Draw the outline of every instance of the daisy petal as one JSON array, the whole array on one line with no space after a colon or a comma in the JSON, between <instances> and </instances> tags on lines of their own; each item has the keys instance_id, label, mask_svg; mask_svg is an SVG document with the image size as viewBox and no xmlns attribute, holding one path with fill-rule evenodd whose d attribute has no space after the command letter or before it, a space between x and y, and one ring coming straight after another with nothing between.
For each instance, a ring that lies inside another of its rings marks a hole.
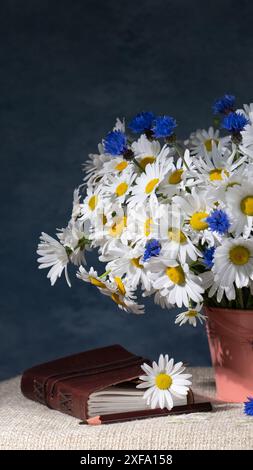
<instances>
[{"instance_id":1,"label":"daisy petal","mask_svg":"<svg viewBox=\"0 0 253 470\"><path fill-rule=\"evenodd\" d=\"M143 388L149 388L151 384L147 382L144 382L139 384L135 387L140 389Z\"/></svg>"},{"instance_id":2,"label":"daisy petal","mask_svg":"<svg viewBox=\"0 0 253 470\"><path fill-rule=\"evenodd\" d=\"M165 398L167 409L169 409L169 410L173 408L173 400L171 395L169 391L167 390L166 389L164 396L165 394Z\"/></svg>"}]
</instances>

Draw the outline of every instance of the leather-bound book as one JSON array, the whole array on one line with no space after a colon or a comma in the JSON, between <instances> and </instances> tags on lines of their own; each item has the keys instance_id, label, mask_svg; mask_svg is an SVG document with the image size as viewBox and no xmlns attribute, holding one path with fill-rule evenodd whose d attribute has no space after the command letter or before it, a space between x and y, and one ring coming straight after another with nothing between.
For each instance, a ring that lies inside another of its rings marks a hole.
<instances>
[{"instance_id":1,"label":"leather-bound book","mask_svg":"<svg viewBox=\"0 0 253 470\"><path fill-rule=\"evenodd\" d=\"M136 388L139 376L143 374L141 366L144 362L150 362L143 358L131 353L119 345L115 345L83 352L32 367L24 372L21 381L21 390L25 397L38 402L48 407L73 416L89 424L96 424L116 422L179 413L187 413L211 410L211 403L195 403L192 391L190 390L186 399L178 400L172 410L162 409L149 409L142 398L143 391Z\"/></svg>"}]
</instances>

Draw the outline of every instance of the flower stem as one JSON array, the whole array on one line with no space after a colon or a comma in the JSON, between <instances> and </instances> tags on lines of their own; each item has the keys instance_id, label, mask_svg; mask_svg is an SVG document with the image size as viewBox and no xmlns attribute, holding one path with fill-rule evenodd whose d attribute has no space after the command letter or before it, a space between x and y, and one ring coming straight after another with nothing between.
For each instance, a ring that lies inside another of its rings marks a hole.
<instances>
[{"instance_id":1,"label":"flower stem","mask_svg":"<svg viewBox=\"0 0 253 470\"><path fill-rule=\"evenodd\" d=\"M188 299L189 307L187 308L192 309L193 307L192 299L188 297Z\"/></svg>"},{"instance_id":2,"label":"flower stem","mask_svg":"<svg viewBox=\"0 0 253 470\"><path fill-rule=\"evenodd\" d=\"M78 243L74 249L74 250L78 250L76 249L80 248L80 250L84 250L85 249L85 245L90 245L91 243L91 241L87 238L84 236L83 238L79 239Z\"/></svg>"},{"instance_id":3,"label":"flower stem","mask_svg":"<svg viewBox=\"0 0 253 470\"><path fill-rule=\"evenodd\" d=\"M144 170L134 156L132 161L136 164L135 165L141 170L142 173Z\"/></svg>"},{"instance_id":4,"label":"flower stem","mask_svg":"<svg viewBox=\"0 0 253 470\"><path fill-rule=\"evenodd\" d=\"M184 164L188 170L190 170L188 165L185 160L184 155L184 154L181 149L179 145L175 142L174 144L173 142L173 145L180 158L182 158Z\"/></svg>"},{"instance_id":5,"label":"flower stem","mask_svg":"<svg viewBox=\"0 0 253 470\"><path fill-rule=\"evenodd\" d=\"M240 309L244 309L244 302L242 289L237 289L238 298L240 307L242 308Z\"/></svg>"},{"instance_id":6,"label":"flower stem","mask_svg":"<svg viewBox=\"0 0 253 470\"><path fill-rule=\"evenodd\" d=\"M101 279L107 276L111 271L112 270L109 270L103 273L103 274L98 277L101 278Z\"/></svg>"}]
</instances>

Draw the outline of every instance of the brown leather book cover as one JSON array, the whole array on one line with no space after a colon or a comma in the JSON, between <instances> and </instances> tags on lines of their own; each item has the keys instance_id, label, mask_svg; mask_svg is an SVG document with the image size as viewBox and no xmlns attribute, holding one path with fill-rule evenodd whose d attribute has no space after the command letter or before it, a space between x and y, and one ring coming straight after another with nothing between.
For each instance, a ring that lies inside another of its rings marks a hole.
<instances>
[{"instance_id":1,"label":"brown leather book cover","mask_svg":"<svg viewBox=\"0 0 253 470\"><path fill-rule=\"evenodd\" d=\"M97 392L110 386L136 379L142 374L141 365L145 362L150 362L142 357L132 354L119 345L114 345L106 347L88 351L62 358L30 368L23 373L21 384L21 390L25 397L38 402L51 408L68 414L87 422L89 417L87 408L88 404L88 399L91 393ZM103 422L114 422L132 419L163 415L177 412L176 408L182 407L174 407L172 411L158 410L147 410L144 412L124 413L111 415L100 417L97 421L93 419L90 424L100 424ZM188 405L184 406L178 411L183 413L187 412L202 411L202 409L195 409L197 405L193 405L193 395L189 392L188 401Z\"/></svg>"}]
</instances>

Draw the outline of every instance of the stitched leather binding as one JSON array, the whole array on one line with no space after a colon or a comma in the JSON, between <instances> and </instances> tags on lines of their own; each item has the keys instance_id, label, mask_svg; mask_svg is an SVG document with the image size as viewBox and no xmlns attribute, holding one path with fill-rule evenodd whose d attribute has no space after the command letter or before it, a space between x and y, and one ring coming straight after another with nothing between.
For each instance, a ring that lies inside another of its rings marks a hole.
<instances>
[{"instance_id":1,"label":"stitched leather binding","mask_svg":"<svg viewBox=\"0 0 253 470\"><path fill-rule=\"evenodd\" d=\"M115 345L107 347L84 352L39 365L25 371L22 377L21 384L21 389L24 395L28 398L43 404L51 408L57 409L82 419L87 418L87 403L89 395L94 391L101 390L111 385L136 378L140 375L141 371L140 366L143 362L144 358L134 355L118 345Z\"/></svg>"},{"instance_id":2,"label":"stitched leather binding","mask_svg":"<svg viewBox=\"0 0 253 470\"><path fill-rule=\"evenodd\" d=\"M51 383L51 387L49 393L48 391L48 396L53 396L54 394L55 388L58 382L65 382L74 378L89 376L96 375L100 373L110 372L112 369L113 371L128 367L135 364L142 364L143 358L137 356L132 358L119 360L106 364L102 364L98 366L94 367L89 367L81 369L67 373L57 374L57 379L56 376L48 376L47 380L54 378L56 379ZM47 399L45 396L45 402Z\"/></svg>"}]
</instances>

